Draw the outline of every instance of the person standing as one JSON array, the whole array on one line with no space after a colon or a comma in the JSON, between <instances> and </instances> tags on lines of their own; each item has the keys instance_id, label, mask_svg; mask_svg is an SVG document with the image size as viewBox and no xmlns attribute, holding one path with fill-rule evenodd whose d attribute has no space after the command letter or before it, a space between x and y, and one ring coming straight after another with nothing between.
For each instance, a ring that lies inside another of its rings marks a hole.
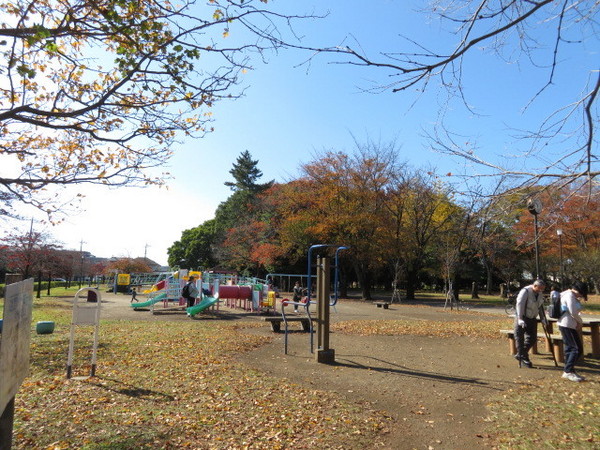
<instances>
[{"instance_id":1,"label":"person standing","mask_svg":"<svg viewBox=\"0 0 600 450\"><path fill-rule=\"evenodd\" d=\"M196 285L196 276L190 276L186 285L184 288L187 292L186 293L187 307L194 306L196 299L199 295L199 291Z\"/></svg>"},{"instance_id":2,"label":"person standing","mask_svg":"<svg viewBox=\"0 0 600 450\"><path fill-rule=\"evenodd\" d=\"M139 300L137 298L137 292L135 286L131 291L132 296L130 302L131 303L135 301L135 302L139 302Z\"/></svg>"},{"instance_id":3,"label":"person standing","mask_svg":"<svg viewBox=\"0 0 600 450\"><path fill-rule=\"evenodd\" d=\"M544 301L543 292L545 288L545 282L539 278L531 285L524 287L519 293L516 300L515 311L515 324L514 329L515 341L517 352L515 357L519 362L519 366L524 365L529 368L533 367L528 355L529 350L537 339L537 317L539 313L539 309L543 304Z\"/></svg>"},{"instance_id":4,"label":"person standing","mask_svg":"<svg viewBox=\"0 0 600 450\"><path fill-rule=\"evenodd\" d=\"M558 322L559 329L563 338L565 362L562 377L571 381L579 382L585 379L574 371L575 364L583 352L583 348L580 334L581 330L582 320L580 312L583 307L578 299L582 298L587 301L587 284L578 281L574 283L571 288L561 293L561 308L562 314Z\"/></svg>"},{"instance_id":5,"label":"person standing","mask_svg":"<svg viewBox=\"0 0 600 450\"><path fill-rule=\"evenodd\" d=\"M296 281L296 282L293 289L293 302L300 302L302 298L302 288L300 284L300 282ZM294 303L294 311L298 313L298 305Z\"/></svg>"}]
</instances>

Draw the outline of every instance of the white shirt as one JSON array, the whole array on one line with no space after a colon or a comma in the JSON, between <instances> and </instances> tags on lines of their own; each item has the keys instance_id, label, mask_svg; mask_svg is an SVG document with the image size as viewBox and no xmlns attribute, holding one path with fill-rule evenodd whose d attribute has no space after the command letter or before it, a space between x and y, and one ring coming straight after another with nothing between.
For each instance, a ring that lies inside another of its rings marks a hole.
<instances>
[{"instance_id":1,"label":"white shirt","mask_svg":"<svg viewBox=\"0 0 600 450\"><path fill-rule=\"evenodd\" d=\"M533 284L522 288L517 297L516 304L516 313L518 319L522 319L525 317L533 319L538 315L539 307L542 306L544 300L543 296L543 292L536 293L533 289Z\"/></svg>"},{"instance_id":2,"label":"white shirt","mask_svg":"<svg viewBox=\"0 0 600 450\"><path fill-rule=\"evenodd\" d=\"M561 309L563 313L561 317L558 321L558 325L567 328L577 329L577 323L582 324L582 319L580 313L582 306L571 289L561 292Z\"/></svg>"}]
</instances>

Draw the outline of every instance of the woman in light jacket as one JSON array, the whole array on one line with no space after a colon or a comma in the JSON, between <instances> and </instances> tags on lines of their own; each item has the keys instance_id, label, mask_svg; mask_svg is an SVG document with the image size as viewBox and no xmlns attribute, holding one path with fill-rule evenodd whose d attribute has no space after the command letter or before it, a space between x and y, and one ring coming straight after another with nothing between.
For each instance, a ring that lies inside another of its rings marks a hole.
<instances>
[{"instance_id":1,"label":"woman in light jacket","mask_svg":"<svg viewBox=\"0 0 600 450\"><path fill-rule=\"evenodd\" d=\"M580 334L582 322L580 313L582 306L579 300L581 298L587 301L587 284L580 282L575 282L571 288L561 293L561 306L562 314L558 322L559 329L563 339L565 360L564 371L562 377L571 381L579 382L585 379L577 374L574 369L576 363L582 353L583 348Z\"/></svg>"}]
</instances>

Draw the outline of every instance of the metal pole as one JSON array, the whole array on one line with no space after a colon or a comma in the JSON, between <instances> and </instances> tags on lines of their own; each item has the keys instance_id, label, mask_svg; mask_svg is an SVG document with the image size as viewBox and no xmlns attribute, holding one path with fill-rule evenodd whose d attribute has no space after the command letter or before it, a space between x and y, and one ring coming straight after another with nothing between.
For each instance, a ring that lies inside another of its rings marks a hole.
<instances>
[{"instance_id":1,"label":"metal pole","mask_svg":"<svg viewBox=\"0 0 600 450\"><path fill-rule=\"evenodd\" d=\"M338 288L339 268L339 253L341 250L345 250L349 248L344 246L343 246L336 248L335 256L335 260L334 281L334 304L336 304L338 299Z\"/></svg>"},{"instance_id":2,"label":"metal pole","mask_svg":"<svg viewBox=\"0 0 600 450\"><path fill-rule=\"evenodd\" d=\"M535 255L536 275L536 279L540 279L540 267L539 250L538 229L538 215L534 213L534 228L535 250Z\"/></svg>"},{"instance_id":3,"label":"metal pole","mask_svg":"<svg viewBox=\"0 0 600 450\"><path fill-rule=\"evenodd\" d=\"M542 210L542 205L539 199L529 199L527 203L527 208L534 217L534 243L535 251L536 279L540 279L540 270L539 249L538 226L538 216Z\"/></svg>"},{"instance_id":4,"label":"metal pole","mask_svg":"<svg viewBox=\"0 0 600 450\"><path fill-rule=\"evenodd\" d=\"M311 260L312 250L316 248L320 248L330 246L326 244L316 244L309 247L308 253L307 272L308 279L307 282L308 297L308 301L310 301L311 297Z\"/></svg>"},{"instance_id":5,"label":"metal pole","mask_svg":"<svg viewBox=\"0 0 600 450\"><path fill-rule=\"evenodd\" d=\"M560 285L562 291L564 284L563 256L562 239L562 237L563 232L562 229L557 229L557 233L559 238L559 265L560 281Z\"/></svg>"}]
</instances>

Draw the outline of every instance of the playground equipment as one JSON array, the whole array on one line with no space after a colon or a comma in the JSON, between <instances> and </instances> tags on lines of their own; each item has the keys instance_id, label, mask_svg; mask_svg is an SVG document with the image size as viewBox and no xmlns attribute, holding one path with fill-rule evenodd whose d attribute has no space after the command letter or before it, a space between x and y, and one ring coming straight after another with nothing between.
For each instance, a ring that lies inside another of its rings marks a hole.
<instances>
[{"instance_id":1,"label":"playground equipment","mask_svg":"<svg viewBox=\"0 0 600 450\"><path fill-rule=\"evenodd\" d=\"M239 308L253 312L267 312L276 308L276 293L270 290L268 281L252 277L242 277L230 272L189 272L183 269L177 272L166 274L159 274L159 279L148 289L143 292L149 296L146 301L130 303L130 306L136 310L150 308L153 314L165 311L185 311L189 316L193 316L210 307L215 307L218 312L221 301L229 308ZM188 309L186 300L181 297L181 291L186 280L192 275L197 277L196 285L200 293L195 305Z\"/></svg>"},{"instance_id":2,"label":"playground equipment","mask_svg":"<svg viewBox=\"0 0 600 450\"><path fill-rule=\"evenodd\" d=\"M187 271L170 273L170 274L155 283L149 290L145 291L148 295L148 299L144 302L139 302L131 303L130 306L136 310L142 308L150 308L153 314L163 311L171 311L175 310L184 311L186 307L185 299L181 298L181 290L186 278L188 275ZM162 301L162 309L155 306Z\"/></svg>"},{"instance_id":3,"label":"playground equipment","mask_svg":"<svg viewBox=\"0 0 600 450\"><path fill-rule=\"evenodd\" d=\"M334 285L333 283L334 293L333 298L330 302L330 306L333 307L335 312L337 312L336 305L337 305L339 288L339 252L350 248L345 246L341 246L336 249L335 255L334 278Z\"/></svg>"},{"instance_id":4,"label":"playground equipment","mask_svg":"<svg viewBox=\"0 0 600 450\"><path fill-rule=\"evenodd\" d=\"M179 272L169 274L166 278L157 281L150 289L144 291L148 296L146 301L129 303L134 310L150 308L152 315L159 311L184 310L186 305L180 295L182 285L184 281L179 279ZM162 303L162 308L157 308L156 305Z\"/></svg>"},{"instance_id":5,"label":"playground equipment","mask_svg":"<svg viewBox=\"0 0 600 450\"><path fill-rule=\"evenodd\" d=\"M216 287L217 295L224 300L225 306L233 308L240 307L246 310L253 310L253 287L250 285L217 285Z\"/></svg>"},{"instance_id":6,"label":"playground equipment","mask_svg":"<svg viewBox=\"0 0 600 450\"><path fill-rule=\"evenodd\" d=\"M226 306L233 308L240 308L251 311L260 311L265 308L275 308L275 300L274 295L269 295L266 282L255 278L244 278L230 273L190 272L180 270L159 281L149 290L145 291L148 295L148 299L143 302L135 302L130 304L133 309L150 308L153 314L164 311L185 311L189 316L193 316L214 305L218 311L220 302L225 302ZM196 286L200 293L196 305L188 308L185 300L181 296L181 292L186 279L193 275L197 277Z\"/></svg>"},{"instance_id":7,"label":"playground equipment","mask_svg":"<svg viewBox=\"0 0 600 450\"><path fill-rule=\"evenodd\" d=\"M164 293L159 293L151 298L145 302L141 302L133 303L131 305L134 309L151 307L154 304L165 300L167 296L167 294L163 292Z\"/></svg>"},{"instance_id":8,"label":"playground equipment","mask_svg":"<svg viewBox=\"0 0 600 450\"><path fill-rule=\"evenodd\" d=\"M318 362L329 363L333 362L335 357L335 351L329 348L329 340L330 306L335 307L338 299L337 290L339 263L339 252L349 248L344 246L338 247L335 254L335 278L333 300L330 294L330 265L329 258L323 257L318 257L316 268L317 268L317 295L316 302L311 300L311 281L312 277L311 272L312 250L318 248L335 247L334 245L326 244L317 244L309 247L308 254L307 295L299 302L288 300L281 301L281 311L283 322L285 327L284 346L284 351L287 355L288 345L288 324L289 320L285 308L289 305L294 305L296 308L303 307L309 324L310 342L310 350L313 354L314 343L313 342L313 319L311 315L310 308L310 304L317 304L317 336L318 348L316 357Z\"/></svg>"},{"instance_id":9,"label":"playground equipment","mask_svg":"<svg viewBox=\"0 0 600 450\"><path fill-rule=\"evenodd\" d=\"M272 284L278 286L281 291L286 292L292 292L295 281L299 281L302 286L305 286L308 275L304 274L273 273L266 274L266 280L267 284ZM312 275L312 278L316 279L316 275Z\"/></svg>"},{"instance_id":10,"label":"playground equipment","mask_svg":"<svg viewBox=\"0 0 600 450\"><path fill-rule=\"evenodd\" d=\"M205 273L201 281L203 290L210 289L211 295L216 296L228 307L233 308L238 308L253 312L260 312L271 309L275 309L275 293L269 290L269 286L266 280L259 279L255 277L240 277L236 275L217 273Z\"/></svg>"},{"instance_id":11,"label":"playground equipment","mask_svg":"<svg viewBox=\"0 0 600 450\"><path fill-rule=\"evenodd\" d=\"M95 376L96 368L96 359L98 343L101 298L100 293L96 288L84 287L79 290L75 295L73 303L73 312L70 333L70 340L69 345L66 377L69 379L72 375L72 367L74 348L74 339L76 327L82 325L94 325L94 333L91 364L90 377ZM97 300L91 307L88 302L84 303L80 303L80 297L82 293L88 291L93 292Z\"/></svg>"},{"instance_id":12,"label":"playground equipment","mask_svg":"<svg viewBox=\"0 0 600 450\"><path fill-rule=\"evenodd\" d=\"M205 296L203 300L199 303L193 306L187 308L186 311L188 316L192 317L210 307L218 303L219 299L218 295L214 297Z\"/></svg>"}]
</instances>

